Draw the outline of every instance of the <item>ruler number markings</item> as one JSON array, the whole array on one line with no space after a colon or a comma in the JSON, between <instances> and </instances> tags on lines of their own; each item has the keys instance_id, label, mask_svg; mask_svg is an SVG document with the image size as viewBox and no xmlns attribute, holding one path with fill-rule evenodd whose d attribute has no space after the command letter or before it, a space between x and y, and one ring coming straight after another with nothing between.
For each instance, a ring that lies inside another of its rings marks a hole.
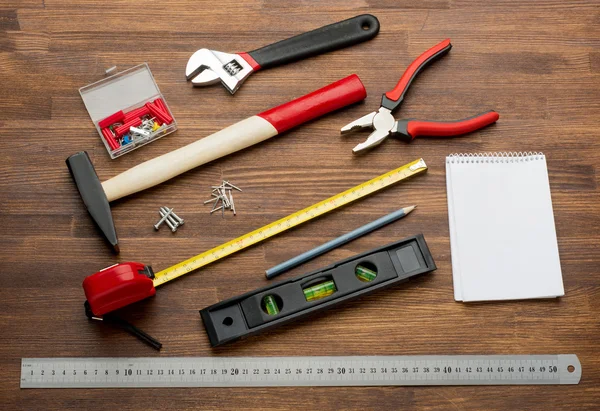
<instances>
[{"instance_id":1,"label":"ruler number markings","mask_svg":"<svg viewBox=\"0 0 600 411\"><path fill-rule=\"evenodd\" d=\"M187 359L169 358L131 359L59 359L23 360L21 382L23 387L59 387L63 385L68 387L165 386L230 386L325 385L421 385L468 384L536 384L560 383L567 372L564 361L562 370L558 356L545 356L539 359L483 358L466 359L449 357L414 359L406 357L302 357L237 359L233 358L191 358ZM571 383L578 383L580 370Z\"/></svg>"}]
</instances>

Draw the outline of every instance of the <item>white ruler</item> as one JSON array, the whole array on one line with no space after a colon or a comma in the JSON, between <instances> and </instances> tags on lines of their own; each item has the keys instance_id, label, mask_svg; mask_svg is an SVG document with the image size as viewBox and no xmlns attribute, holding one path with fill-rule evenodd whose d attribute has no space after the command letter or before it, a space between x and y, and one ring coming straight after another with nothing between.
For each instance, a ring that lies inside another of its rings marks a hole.
<instances>
[{"instance_id":1,"label":"white ruler","mask_svg":"<svg viewBox=\"0 0 600 411\"><path fill-rule=\"evenodd\" d=\"M102 388L141 387L200 387L353 386L466 385L515 385L578 384L581 377L581 364L575 354L560 355L463 355L395 356L283 357L172 357L122 358L22 358L21 388Z\"/></svg>"}]
</instances>

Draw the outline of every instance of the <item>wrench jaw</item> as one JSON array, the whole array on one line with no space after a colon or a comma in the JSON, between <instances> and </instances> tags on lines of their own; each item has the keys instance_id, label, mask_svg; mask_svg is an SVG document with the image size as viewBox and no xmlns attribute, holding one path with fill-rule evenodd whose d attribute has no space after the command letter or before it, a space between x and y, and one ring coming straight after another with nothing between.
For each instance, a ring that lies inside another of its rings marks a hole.
<instances>
[{"instance_id":1,"label":"wrench jaw","mask_svg":"<svg viewBox=\"0 0 600 411\"><path fill-rule=\"evenodd\" d=\"M206 86L214 84L220 81L228 90L233 95L250 74L254 71L250 64L239 55L220 52L207 49L200 49L192 55L188 61L186 68L186 79L191 81L194 86Z\"/></svg>"}]
</instances>

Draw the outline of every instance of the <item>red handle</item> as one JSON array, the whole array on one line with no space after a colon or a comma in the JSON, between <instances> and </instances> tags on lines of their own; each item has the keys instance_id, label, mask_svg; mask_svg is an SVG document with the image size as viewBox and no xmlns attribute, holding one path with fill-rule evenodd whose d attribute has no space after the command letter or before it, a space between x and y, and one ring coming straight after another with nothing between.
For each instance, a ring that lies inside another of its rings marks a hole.
<instances>
[{"instance_id":1,"label":"red handle","mask_svg":"<svg viewBox=\"0 0 600 411\"><path fill-rule=\"evenodd\" d=\"M366 96L366 91L358 75L354 74L304 96L261 113L257 115L270 123L281 133L294 127L344 107L362 101Z\"/></svg>"},{"instance_id":2,"label":"red handle","mask_svg":"<svg viewBox=\"0 0 600 411\"><path fill-rule=\"evenodd\" d=\"M450 39L446 39L422 54L410 64L394 88L394 89L386 93L385 96L389 99L395 102L402 99L404 94L417 74L429 63L440 57L451 49Z\"/></svg>"},{"instance_id":3,"label":"red handle","mask_svg":"<svg viewBox=\"0 0 600 411\"><path fill-rule=\"evenodd\" d=\"M406 130L413 139L418 136L454 136L469 133L494 123L499 119L499 114L493 110L465 119L461 120L444 122L409 120L406 125Z\"/></svg>"}]
</instances>

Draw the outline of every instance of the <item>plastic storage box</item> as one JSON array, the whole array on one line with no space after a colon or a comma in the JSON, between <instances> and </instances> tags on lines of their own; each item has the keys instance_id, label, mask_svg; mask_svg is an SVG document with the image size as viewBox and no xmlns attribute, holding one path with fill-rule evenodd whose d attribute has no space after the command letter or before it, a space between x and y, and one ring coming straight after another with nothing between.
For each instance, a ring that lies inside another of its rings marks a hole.
<instances>
[{"instance_id":1,"label":"plastic storage box","mask_svg":"<svg viewBox=\"0 0 600 411\"><path fill-rule=\"evenodd\" d=\"M177 124L158 87L147 64L144 63L79 89L80 94L88 112L108 152L112 159L116 158L177 130Z\"/></svg>"}]
</instances>

